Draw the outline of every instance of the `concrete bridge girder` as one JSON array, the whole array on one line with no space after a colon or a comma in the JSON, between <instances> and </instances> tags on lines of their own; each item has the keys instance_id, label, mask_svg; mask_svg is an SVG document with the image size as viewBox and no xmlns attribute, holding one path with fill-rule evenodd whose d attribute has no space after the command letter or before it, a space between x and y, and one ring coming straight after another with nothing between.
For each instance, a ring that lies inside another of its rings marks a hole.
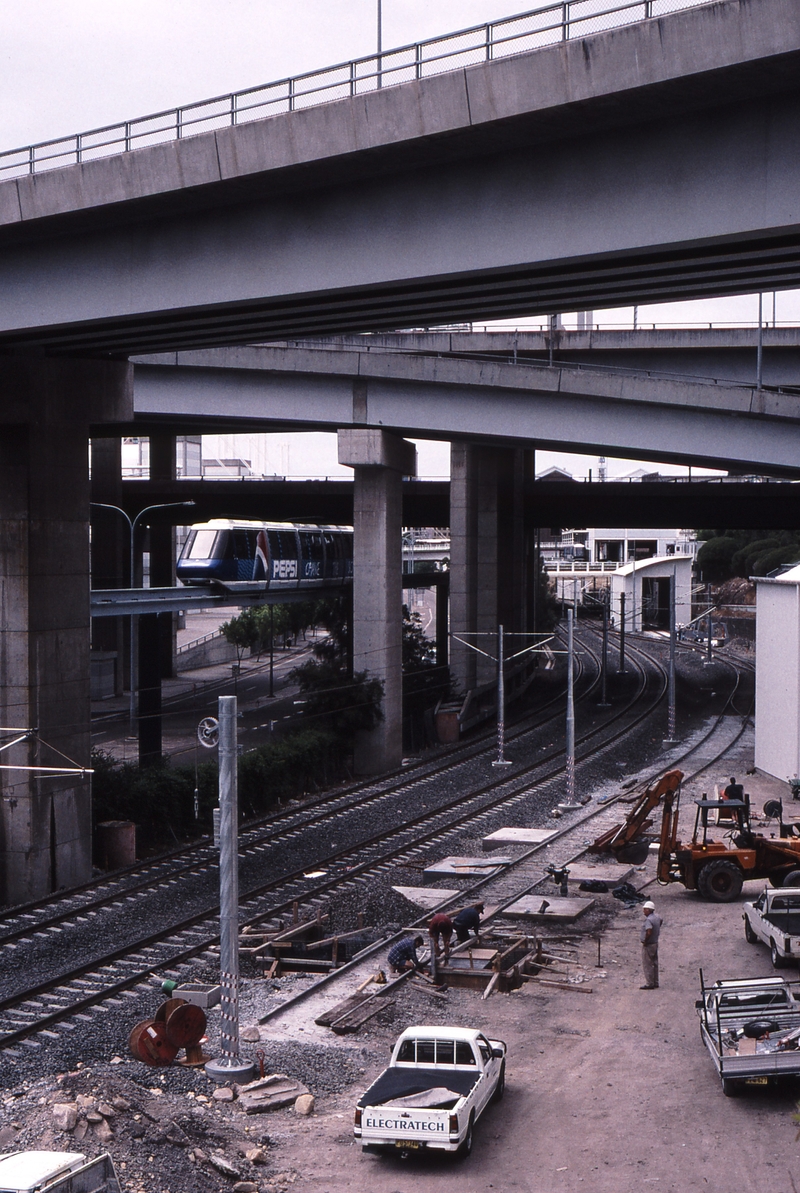
<instances>
[{"instance_id":1,"label":"concrete bridge girder","mask_svg":"<svg viewBox=\"0 0 800 1193\"><path fill-rule=\"evenodd\" d=\"M448 439L472 437L477 440L720 467L797 474L800 457L800 400L797 395L747 386L619 371L424 356L266 347L213 350L179 355L166 364L151 358L136 362L136 420L153 425L187 419L206 426L285 427L334 430L346 426L378 426L399 434Z\"/></svg>"},{"instance_id":2,"label":"concrete bridge girder","mask_svg":"<svg viewBox=\"0 0 800 1193\"><path fill-rule=\"evenodd\" d=\"M799 145L800 13L792 0L764 0L758 5L720 2L358 97L0 184L0 343L42 345L53 351L124 352L433 323L541 311L588 309L795 285L800 280Z\"/></svg>"}]
</instances>

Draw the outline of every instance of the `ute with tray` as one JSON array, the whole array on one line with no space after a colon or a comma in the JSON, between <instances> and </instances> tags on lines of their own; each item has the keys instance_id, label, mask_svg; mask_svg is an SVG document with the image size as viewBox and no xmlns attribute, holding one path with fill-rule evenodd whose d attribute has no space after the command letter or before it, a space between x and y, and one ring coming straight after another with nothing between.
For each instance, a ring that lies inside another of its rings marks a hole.
<instances>
[{"instance_id":1,"label":"ute with tray","mask_svg":"<svg viewBox=\"0 0 800 1193\"><path fill-rule=\"evenodd\" d=\"M781 1080L800 1076L800 992L796 983L790 984L782 976L719 981L706 987L701 970L701 998L695 1003L700 1019L701 1037L715 1065L726 1096L732 1096L744 1085L767 1085Z\"/></svg>"}]
</instances>

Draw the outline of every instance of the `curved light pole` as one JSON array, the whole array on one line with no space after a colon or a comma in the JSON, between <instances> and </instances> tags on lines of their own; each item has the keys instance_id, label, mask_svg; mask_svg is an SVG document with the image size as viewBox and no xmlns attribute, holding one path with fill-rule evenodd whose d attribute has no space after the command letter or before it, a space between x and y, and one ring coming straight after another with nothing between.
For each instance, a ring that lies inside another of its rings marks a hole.
<instances>
[{"instance_id":1,"label":"curved light pole","mask_svg":"<svg viewBox=\"0 0 800 1193\"><path fill-rule=\"evenodd\" d=\"M113 504L96 502L90 502L91 507L109 509L121 514L128 524L130 539L129 561L130 573L129 589L135 588L135 574L134 570L135 558L135 534L137 525L144 515L157 509L194 507L196 503L192 500L182 502L162 503L145 507L132 520L125 510ZM136 636L137 615L130 613L130 693L129 714L131 731L135 728L136 714Z\"/></svg>"}]
</instances>

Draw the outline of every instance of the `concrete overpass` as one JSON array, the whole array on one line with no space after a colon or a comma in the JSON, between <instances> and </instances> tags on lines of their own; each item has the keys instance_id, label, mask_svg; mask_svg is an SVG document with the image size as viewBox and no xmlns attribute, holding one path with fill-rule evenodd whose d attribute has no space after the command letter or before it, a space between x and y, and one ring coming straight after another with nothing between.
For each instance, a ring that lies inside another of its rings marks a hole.
<instances>
[{"instance_id":1,"label":"concrete overpass","mask_svg":"<svg viewBox=\"0 0 800 1193\"><path fill-rule=\"evenodd\" d=\"M584 309L800 285L800 152L800 11L794 0L719 0L683 11L305 109L0 183L0 347L30 346L52 352L119 354L301 335L409 326L523 313Z\"/></svg>"},{"instance_id":2,"label":"concrete overpass","mask_svg":"<svg viewBox=\"0 0 800 1193\"><path fill-rule=\"evenodd\" d=\"M678 478L674 481L585 483L526 480L523 487L524 517L529 526L580 528L592 525L640 527L675 526L694 528L725 525L743 528L773 527L800 528L800 484L784 482L707 481ZM317 522L325 519L341 524L352 524L354 495L352 481L214 481L183 479L170 481L123 481L121 504L132 517L146 506L192 499L196 504L190 515L193 523L221 517ZM405 480L403 487L403 526L450 526L450 486L448 481ZM162 521L183 522L187 514L165 512L158 516Z\"/></svg>"},{"instance_id":3,"label":"concrete overpass","mask_svg":"<svg viewBox=\"0 0 800 1193\"><path fill-rule=\"evenodd\" d=\"M157 427L309 429L376 428L419 437L473 440L514 446L539 447L791 475L800 474L800 397L796 392L615 369L585 368L570 364L553 365L417 354L378 348L367 350L268 346L204 350L136 360L133 428Z\"/></svg>"}]
</instances>

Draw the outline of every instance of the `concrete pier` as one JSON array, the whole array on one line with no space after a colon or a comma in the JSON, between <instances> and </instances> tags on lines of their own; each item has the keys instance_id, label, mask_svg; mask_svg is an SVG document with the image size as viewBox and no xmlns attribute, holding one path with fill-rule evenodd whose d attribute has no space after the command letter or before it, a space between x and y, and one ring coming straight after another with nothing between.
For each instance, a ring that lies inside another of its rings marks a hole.
<instances>
[{"instance_id":1,"label":"concrete pier","mask_svg":"<svg viewBox=\"0 0 800 1193\"><path fill-rule=\"evenodd\" d=\"M451 446L451 632L490 654L495 656L497 624L502 624L510 634L527 630L528 557L524 527L524 482L532 467L530 451L480 446L458 441ZM451 642L451 671L464 692L496 679L496 662L477 654L454 637ZM517 648L510 642L506 651L510 654Z\"/></svg>"},{"instance_id":2,"label":"concrete pier","mask_svg":"<svg viewBox=\"0 0 800 1193\"><path fill-rule=\"evenodd\" d=\"M129 417L132 406L132 371L126 363L5 357L0 372L0 594L0 726L37 730L39 740L32 739L4 753L2 762L19 766L57 766L64 761L50 746L81 766L90 766L89 484L88 443L90 424ZM0 771L0 902L14 903L40 897L57 888L77 884L91 876L91 790L89 776L50 777L27 770Z\"/></svg>"},{"instance_id":3,"label":"concrete pier","mask_svg":"<svg viewBox=\"0 0 800 1193\"><path fill-rule=\"evenodd\" d=\"M355 770L362 774L376 773L400 765L402 751L402 477L416 474L416 449L411 443L381 430L340 430L338 437L338 462L354 468L353 670L366 670L384 683L383 720L372 732L363 734L355 745Z\"/></svg>"}]
</instances>

